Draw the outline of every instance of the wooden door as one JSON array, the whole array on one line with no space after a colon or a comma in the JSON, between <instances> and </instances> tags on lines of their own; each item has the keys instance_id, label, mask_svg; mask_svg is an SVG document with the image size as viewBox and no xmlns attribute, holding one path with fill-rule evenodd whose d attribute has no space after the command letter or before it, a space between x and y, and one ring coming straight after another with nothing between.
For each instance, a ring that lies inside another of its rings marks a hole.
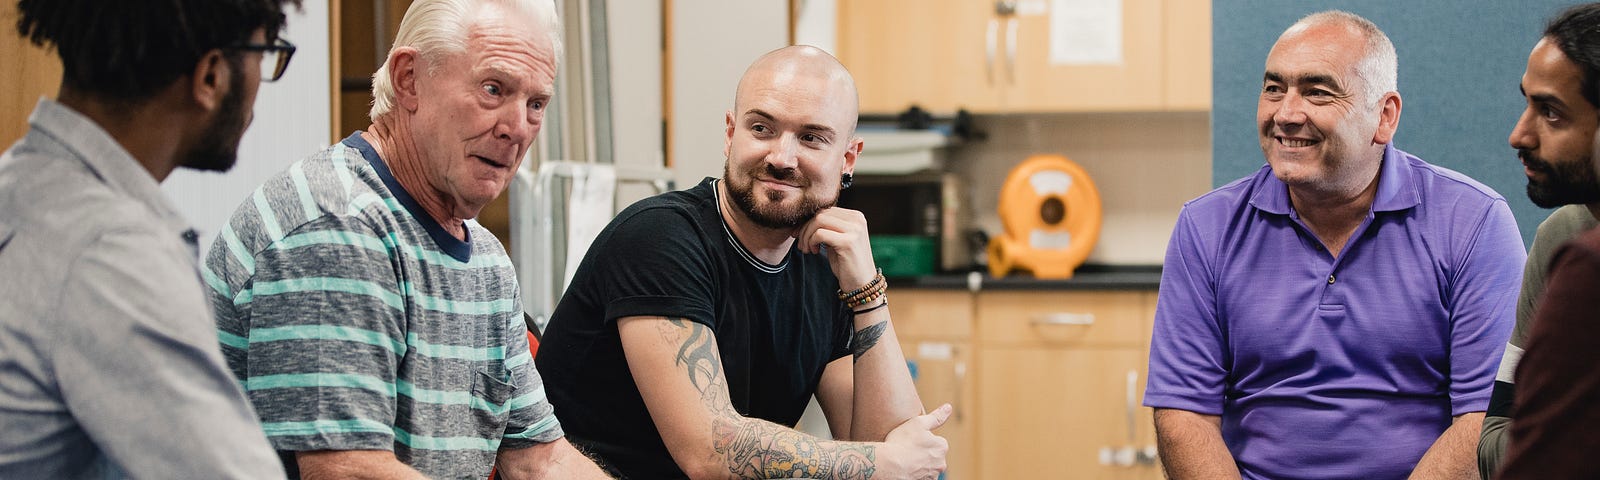
<instances>
[{"instance_id":1,"label":"wooden door","mask_svg":"<svg viewBox=\"0 0 1600 480\"><path fill-rule=\"evenodd\" d=\"M989 29L993 13L993 0L838 0L837 55L856 79L863 113L896 113L916 104L936 114L947 115L960 108L976 111L995 111L999 106L999 90L990 68L997 59L988 56Z\"/></svg>"},{"instance_id":2,"label":"wooden door","mask_svg":"<svg viewBox=\"0 0 1600 480\"><path fill-rule=\"evenodd\" d=\"M1162 0L1122 0L1120 62L1104 64L1063 64L1052 62L1051 55L1051 35L1071 34L1067 31L1051 33L1051 12L1030 14L1021 6L1016 17L1015 65L1009 66L1015 73L1014 79L1007 75L1008 85L1004 100L1005 110L1012 112L1102 111L1149 111L1163 109L1162 70Z\"/></svg>"}]
</instances>

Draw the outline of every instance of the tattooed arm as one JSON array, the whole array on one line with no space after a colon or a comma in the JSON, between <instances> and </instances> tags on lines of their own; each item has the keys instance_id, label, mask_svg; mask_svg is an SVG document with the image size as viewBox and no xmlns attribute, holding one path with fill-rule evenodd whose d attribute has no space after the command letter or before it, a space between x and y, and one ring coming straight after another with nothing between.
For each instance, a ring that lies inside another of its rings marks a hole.
<instances>
[{"instance_id":1,"label":"tattooed arm","mask_svg":"<svg viewBox=\"0 0 1600 480\"><path fill-rule=\"evenodd\" d=\"M885 442L873 443L820 440L787 427L741 415L731 404L715 338L708 326L686 320L655 317L628 317L619 320L618 327L629 367L647 407L675 462L692 478L797 478L860 479L935 478L945 465L946 442L931 432L947 419L950 411L944 407L930 414L911 418L888 435Z\"/></svg>"},{"instance_id":2,"label":"tattooed arm","mask_svg":"<svg viewBox=\"0 0 1600 480\"><path fill-rule=\"evenodd\" d=\"M880 308L887 300L882 299L854 308L861 313L853 317L854 335L851 340L853 362L850 376L840 375L837 361L826 370L817 396L835 432L845 431L852 440L882 440L893 428L923 412L923 406L913 384L887 308ZM821 211L804 226L798 238L801 250L808 253L824 253L841 291L852 291L867 284L877 275L869 244L865 217L858 211L835 207ZM849 427L841 430L835 418L848 418Z\"/></svg>"}]
</instances>

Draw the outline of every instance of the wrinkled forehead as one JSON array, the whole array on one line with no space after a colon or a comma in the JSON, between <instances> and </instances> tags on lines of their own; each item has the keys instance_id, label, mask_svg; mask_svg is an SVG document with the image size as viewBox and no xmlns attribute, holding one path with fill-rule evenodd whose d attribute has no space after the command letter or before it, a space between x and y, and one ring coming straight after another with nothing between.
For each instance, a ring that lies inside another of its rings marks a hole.
<instances>
[{"instance_id":1,"label":"wrinkled forehead","mask_svg":"<svg viewBox=\"0 0 1600 480\"><path fill-rule=\"evenodd\" d=\"M1317 24L1308 26L1299 24L1287 30L1272 47L1265 62L1265 71L1268 77L1276 77L1290 82L1308 78L1331 79L1350 87L1360 87L1359 66L1365 55L1366 44L1364 38L1354 29L1338 24Z\"/></svg>"},{"instance_id":2,"label":"wrinkled forehead","mask_svg":"<svg viewBox=\"0 0 1600 480\"><path fill-rule=\"evenodd\" d=\"M480 5L474 18L470 20L467 36L467 51L453 53L472 62L474 69L491 69L520 74L553 73L557 59L550 35L541 31L539 24L532 15L492 4Z\"/></svg>"}]
</instances>

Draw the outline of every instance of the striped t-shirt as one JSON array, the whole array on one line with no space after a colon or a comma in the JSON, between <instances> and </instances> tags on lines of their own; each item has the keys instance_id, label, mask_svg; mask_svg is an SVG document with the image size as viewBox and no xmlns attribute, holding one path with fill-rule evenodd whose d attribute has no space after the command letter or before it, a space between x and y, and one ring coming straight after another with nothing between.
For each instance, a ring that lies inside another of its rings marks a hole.
<instances>
[{"instance_id":1,"label":"striped t-shirt","mask_svg":"<svg viewBox=\"0 0 1600 480\"><path fill-rule=\"evenodd\" d=\"M210 288L224 354L255 407L272 445L281 452L316 450L393 450L400 460L432 478L486 478L500 447L521 448L563 436L531 359L514 272L504 248L486 229L469 220L467 242L450 236L400 187L371 146L357 133L270 178L242 204L218 237L201 271Z\"/></svg>"}]
</instances>

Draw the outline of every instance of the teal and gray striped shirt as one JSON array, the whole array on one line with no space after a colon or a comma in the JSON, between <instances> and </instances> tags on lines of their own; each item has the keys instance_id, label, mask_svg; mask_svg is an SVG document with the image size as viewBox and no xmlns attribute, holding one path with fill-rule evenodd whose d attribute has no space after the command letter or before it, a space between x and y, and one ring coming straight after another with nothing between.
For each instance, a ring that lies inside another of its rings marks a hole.
<instances>
[{"instance_id":1,"label":"teal and gray striped shirt","mask_svg":"<svg viewBox=\"0 0 1600 480\"><path fill-rule=\"evenodd\" d=\"M395 181L385 164L358 133L271 178L240 206L213 246L201 270L215 309L223 352L254 405L272 444L278 451L392 449L400 460L432 478L487 478L498 448L521 448L563 436L531 361L515 276L509 258L495 237L475 222L467 222L467 242L448 235Z\"/></svg>"}]
</instances>

